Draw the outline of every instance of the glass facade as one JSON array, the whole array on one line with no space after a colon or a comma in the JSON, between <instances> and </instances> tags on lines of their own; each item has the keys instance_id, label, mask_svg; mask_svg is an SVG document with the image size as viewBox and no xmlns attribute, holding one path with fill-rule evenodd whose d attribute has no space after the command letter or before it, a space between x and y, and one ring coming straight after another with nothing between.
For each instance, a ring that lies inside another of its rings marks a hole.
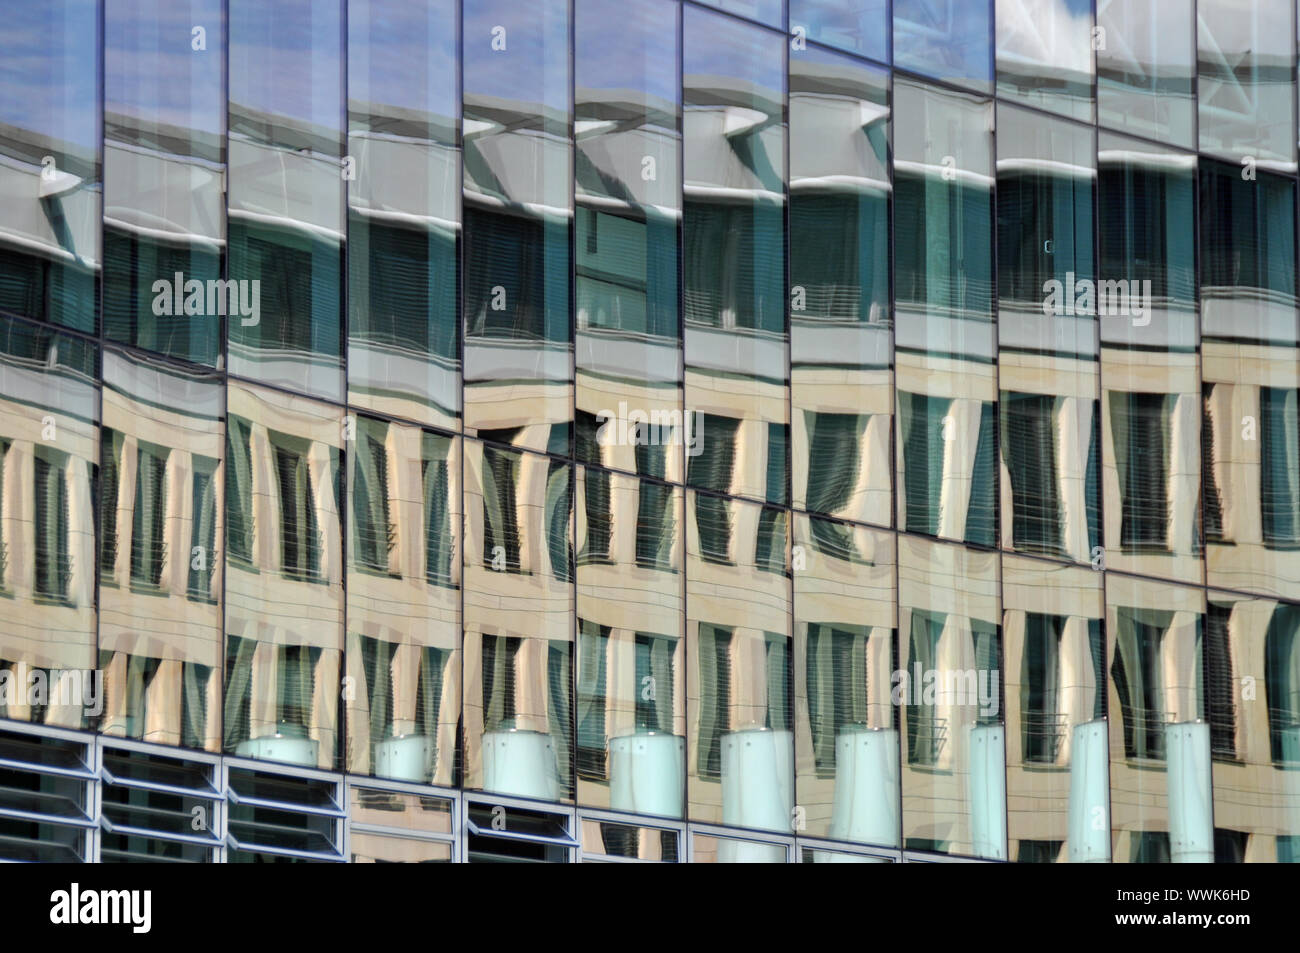
<instances>
[{"instance_id":1,"label":"glass facade","mask_svg":"<svg viewBox=\"0 0 1300 953\"><path fill-rule=\"evenodd\" d=\"M1300 369L1295 0L536 0L51 0L7 10L0 32L0 860L263 862L611 861L824 863L965 860L1080 863L1300 861Z\"/></svg>"}]
</instances>

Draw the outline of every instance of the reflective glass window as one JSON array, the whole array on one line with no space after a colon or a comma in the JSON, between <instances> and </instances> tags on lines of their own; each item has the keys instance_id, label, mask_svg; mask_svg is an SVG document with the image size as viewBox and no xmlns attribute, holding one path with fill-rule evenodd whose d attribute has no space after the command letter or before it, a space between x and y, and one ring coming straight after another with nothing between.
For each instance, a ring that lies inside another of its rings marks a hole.
<instances>
[{"instance_id":1,"label":"reflective glass window","mask_svg":"<svg viewBox=\"0 0 1300 953\"><path fill-rule=\"evenodd\" d=\"M396 0L350 0L348 7L348 145L343 171L348 193L348 395L353 404L453 429L459 426L460 402L459 270L460 200L458 5L450 0L407 3Z\"/></svg>"},{"instance_id":2,"label":"reflective glass window","mask_svg":"<svg viewBox=\"0 0 1300 953\"><path fill-rule=\"evenodd\" d=\"M811 49L790 54L790 103L791 140L790 225L792 451L793 505L818 513L889 526L892 476L889 460L892 414L889 279L889 102L885 73L843 56Z\"/></svg>"},{"instance_id":3,"label":"reflective glass window","mask_svg":"<svg viewBox=\"0 0 1300 953\"><path fill-rule=\"evenodd\" d=\"M684 68L684 154L685 412L698 428L703 451L688 458L687 481L694 486L781 504L788 501L787 350L785 291L784 171L786 141L783 108L786 81L781 37L721 15L688 8L685 13Z\"/></svg>"}]
</instances>

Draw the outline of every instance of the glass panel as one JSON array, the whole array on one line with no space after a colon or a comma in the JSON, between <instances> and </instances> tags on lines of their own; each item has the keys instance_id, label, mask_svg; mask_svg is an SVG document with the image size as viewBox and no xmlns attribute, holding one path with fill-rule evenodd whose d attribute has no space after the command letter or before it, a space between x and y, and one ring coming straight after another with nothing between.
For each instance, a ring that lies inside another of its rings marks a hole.
<instances>
[{"instance_id":1,"label":"glass panel","mask_svg":"<svg viewBox=\"0 0 1300 953\"><path fill-rule=\"evenodd\" d=\"M580 460L681 482L685 431L681 415L678 236L681 208L679 176L681 94L676 26L680 5L662 0L579 0L576 10L577 233L576 237L577 453ZM645 454L663 458L659 474L643 468ZM654 428L641 435L637 424Z\"/></svg>"},{"instance_id":2,"label":"glass panel","mask_svg":"<svg viewBox=\"0 0 1300 953\"><path fill-rule=\"evenodd\" d=\"M718 837L702 834L693 834L691 863L774 863L783 864L789 862L790 847L782 843L749 841L728 837Z\"/></svg>"},{"instance_id":3,"label":"glass panel","mask_svg":"<svg viewBox=\"0 0 1300 953\"><path fill-rule=\"evenodd\" d=\"M1296 169L1295 84L1295 8L1291 0L1259 0L1246 6L1234 0L1197 0L1200 148L1252 170L1257 164L1293 173Z\"/></svg>"},{"instance_id":4,"label":"glass panel","mask_svg":"<svg viewBox=\"0 0 1300 953\"><path fill-rule=\"evenodd\" d=\"M241 317L228 322L230 372L338 401L343 395L341 355L344 181L341 163L344 136L342 0L293 0L268 6L255 0L229 0L229 278L240 283Z\"/></svg>"},{"instance_id":5,"label":"glass panel","mask_svg":"<svg viewBox=\"0 0 1300 953\"><path fill-rule=\"evenodd\" d=\"M580 823L581 841L584 854L590 854L658 862L675 863L684 860L680 855L680 843L683 836L679 831L634 826L590 818L583 818Z\"/></svg>"},{"instance_id":6,"label":"glass panel","mask_svg":"<svg viewBox=\"0 0 1300 953\"><path fill-rule=\"evenodd\" d=\"M997 555L900 535L899 540L899 668L894 678L893 697L902 709L902 765L903 845L906 849L1007 860L1005 738L999 596L999 563Z\"/></svg>"},{"instance_id":7,"label":"glass panel","mask_svg":"<svg viewBox=\"0 0 1300 953\"><path fill-rule=\"evenodd\" d=\"M0 318L0 499L4 500L0 528L0 664L8 691L0 694L0 717L81 729L103 711L103 680L95 671L95 477L100 456L96 381L100 353L94 344L9 318Z\"/></svg>"},{"instance_id":8,"label":"glass panel","mask_svg":"<svg viewBox=\"0 0 1300 953\"><path fill-rule=\"evenodd\" d=\"M460 715L460 628L461 468L459 439L359 415L349 461L350 522L346 667L352 692L345 700L348 711L348 771L423 783L455 785L457 726Z\"/></svg>"},{"instance_id":9,"label":"glass panel","mask_svg":"<svg viewBox=\"0 0 1300 953\"><path fill-rule=\"evenodd\" d=\"M369 833L353 832L350 839L352 863L450 863L452 859L452 847L450 843L384 836Z\"/></svg>"},{"instance_id":10,"label":"glass panel","mask_svg":"<svg viewBox=\"0 0 1300 953\"><path fill-rule=\"evenodd\" d=\"M1111 0L1098 6L1096 39L1098 116L1100 124L1185 148L1193 148L1196 124L1194 48L1195 44L1194 0Z\"/></svg>"},{"instance_id":11,"label":"glass panel","mask_svg":"<svg viewBox=\"0 0 1300 953\"><path fill-rule=\"evenodd\" d=\"M1099 486L1100 427L1096 412L1097 384L1096 312L1107 304L1095 301L1097 286L1094 265L1093 203L1096 176L1092 130L999 104L997 203L998 207L1000 440L1002 485L1010 490L1001 499L1001 539L1003 548L1089 563L1101 541Z\"/></svg>"},{"instance_id":12,"label":"glass panel","mask_svg":"<svg viewBox=\"0 0 1300 953\"><path fill-rule=\"evenodd\" d=\"M802 49L795 41L806 39L859 54L883 62L888 60L890 37L888 0L790 0L790 31L793 37L792 50Z\"/></svg>"},{"instance_id":13,"label":"glass panel","mask_svg":"<svg viewBox=\"0 0 1300 953\"><path fill-rule=\"evenodd\" d=\"M1112 296L1100 317L1102 352L1102 424L1105 567L1197 583L1202 580L1200 512L1200 442L1201 432L1199 334L1195 300L1194 233L1195 159L1135 141L1103 134L1099 150L1099 219L1101 275L1120 282L1119 307Z\"/></svg>"},{"instance_id":14,"label":"glass panel","mask_svg":"<svg viewBox=\"0 0 1300 953\"><path fill-rule=\"evenodd\" d=\"M791 360L794 505L814 512L889 526L892 475L889 463L892 417L889 281L889 101L886 75L845 57L814 50L792 53L790 61L791 182L790 187Z\"/></svg>"},{"instance_id":15,"label":"glass panel","mask_svg":"<svg viewBox=\"0 0 1300 953\"><path fill-rule=\"evenodd\" d=\"M464 214L465 424L467 432L532 449L568 454L573 399L570 294L572 203L572 143L570 129L569 0L546 0L525 6L511 0L485 0L464 11Z\"/></svg>"},{"instance_id":16,"label":"glass panel","mask_svg":"<svg viewBox=\"0 0 1300 953\"><path fill-rule=\"evenodd\" d=\"M1200 168L1200 259L1203 344L1202 471L1208 578L1211 584L1287 597L1300 585L1300 424L1297 417L1297 397L1300 393L1300 353L1296 311L1294 181L1263 172L1248 180L1237 166L1206 160Z\"/></svg>"},{"instance_id":17,"label":"glass panel","mask_svg":"<svg viewBox=\"0 0 1300 953\"><path fill-rule=\"evenodd\" d=\"M794 655L794 700L796 716L797 803L803 811L801 835L899 847L899 727L892 693L897 667L894 542L891 534L796 514L792 555L795 622Z\"/></svg>"},{"instance_id":18,"label":"glass panel","mask_svg":"<svg viewBox=\"0 0 1300 953\"><path fill-rule=\"evenodd\" d=\"M785 0L701 0L701 2L718 9L780 29L785 26Z\"/></svg>"},{"instance_id":19,"label":"glass panel","mask_svg":"<svg viewBox=\"0 0 1300 953\"><path fill-rule=\"evenodd\" d=\"M158 361L108 349L104 356L103 431L99 486L100 530L99 542L100 596L99 661L105 680L106 706L98 726L105 734L216 751L220 749L222 573L218 569L225 511L224 431L224 389L215 374L187 373Z\"/></svg>"},{"instance_id":20,"label":"glass panel","mask_svg":"<svg viewBox=\"0 0 1300 953\"><path fill-rule=\"evenodd\" d=\"M1210 807L1210 759L1212 746L1204 674L1205 633L1205 598L1204 591L1107 574L1107 612L1113 861L1141 863L1206 862L1213 860L1214 836Z\"/></svg>"},{"instance_id":21,"label":"glass panel","mask_svg":"<svg viewBox=\"0 0 1300 953\"><path fill-rule=\"evenodd\" d=\"M1106 862L1110 856L1106 779L1107 773L1106 683L1101 574L1089 568L1057 566L1041 561L1006 555L1003 562L1005 656L1010 858L1022 862Z\"/></svg>"},{"instance_id":22,"label":"glass panel","mask_svg":"<svg viewBox=\"0 0 1300 953\"><path fill-rule=\"evenodd\" d=\"M992 0L893 0L893 33L894 61L896 66L985 92L992 92Z\"/></svg>"},{"instance_id":23,"label":"glass panel","mask_svg":"<svg viewBox=\"0 0 1300 953\"><path fill-rule=\"evenodd\" d=\"M452 815L455 805L449 799L371 788L351 787L349 817L354 829L360 825L404 830L414 834L450 834L452 830Z\"/></svg>"},{"instance_id":24,"label":"glass panel","mask_svg":"<svg viewBox=\"0 0 1300 953\"><path fill-rule=\"evenodd\" d=\"M682 817L686 731L682 587L683 575L682 491L678 488L589 468L579 468L576 507L578 642L577 679L576 765L579 803L642 814Z\"/></svg>"},{"instance_id":25,"label":"glass panel","mask_svg":"<svg viewBox=\"0 0 1300 953\"><path fill-rule=\"evenodd\" d=\"M684 62L685 196L684 222L686 409L698 421L703 451L690 456L687 479L692 486L783 504L787 502L787 337L785 329L784 180L785 154L783 41L779 36L719 15L686 8Z\"/></svg>"},{"instance_id":26,"label":"glass panel","mask_svg":"<svg viewBox=\"0 0 1300 953\"><path fill-rule=\"evenodd\" d=\"M335 767L338 750L343 576L340 514L344 423L336 411L301 397L232 384L229 389L226 461L227 579L224 750L228 753L328 769Z\"/></svg>"},{"instance_id":27,"label":"glass panel","mask_svg":"<svg viewBox=\"0 0 1300 953\"><path fill-rule=\"evenodd\" d=\"M458 269L460 166L458 131L460 120L457 5L453 0L350 0L348 7L348 158L344 171L348 192L349 400L362 407L454 429L460 426L460 343Z\"/></svg>"},{"instance_id":28,"label":"glass panel","mask_svg":"<svg viewBox=\"0 0 1300 953\"><path fill-rule=\"evenodd\" d=\"M794 823L794 748L790 622L790 582L787 566L788 512L692 492L687 494L687 526L688 748L687 753L689 810L692 820L789 833Z\"/></svg>"},{"instance_id":29,"label":"glass panel","mask_svg":"<svg viewBox=\"0 0 1300 953\"><path fill-rule=\"evenodd\" d=\"M1092 120L1093 52L1100 45L1100 33L1094 38L1091 0L997 0L996 9L998 95L1086 121Z\"/></svg>"},{"instance_id":30,"label":"glass panel","mask_svg":"<svg viewBox=\"0 0 1300 953\"><path fill-rule=\"evenodd\" d=\"M557 460L465 441L466 512L464 621L465 673L464 704L464 787L551 801L573 797L573 732L574 547L571 466Z\"/></svg>"},{"instance_id":31,"label":"glass panel","mask_svg":"<svg viewBox=\"0 0 1300 953\"><path fill-rule=\"evenodd\" d=\"M221 0L108 0L105 5L105 92L104 329L109 338L192 361L215 365L221 360L223 320L240 321L239 297L226 295L223 285L207 285L221 280L225 242L225 133L224 18ZM202 297L190 297L195 288L202 288Z\"/></svg>"},{"instance_id":32,"label":"glass panel","mask_svg":"<svg viewBox=\"0 0 1300 953\"><path fill-rule=\"evenodd\" d=\"M0 310L89 332L96 333L96 279L100 266L102 125L100 107L101 73L100 4L95 0L52 0L44 3L22 4L5 9L6 26L0 33L0 211Z\"/></svg>"},{"instance_id":33,"label":"glass panel","mask_svg":"<svg viewBox=\"0 0 1300 953\"><path fill-rule=\"evenodd\" d=\"M1206 690L1209 712L1214 800L1214 860L1221 863L1250 862L1300 863L1300 606L1211 592L1205 624Z\"/></svg>"},{"instance_id":34,"label":"glass panel","mask_svg":"<svg viewBox=\"0 0 1300 953\"><path fill-rule=\"evenodd\" d=\"M895 213L896 327L898 518L901 529L993 547L996 540L996 499L994 411L996 384L992 306L991 218L993 197L992 103L977 98L899 81L895 86L896 209Z\"/></svg>"}]
</instances>

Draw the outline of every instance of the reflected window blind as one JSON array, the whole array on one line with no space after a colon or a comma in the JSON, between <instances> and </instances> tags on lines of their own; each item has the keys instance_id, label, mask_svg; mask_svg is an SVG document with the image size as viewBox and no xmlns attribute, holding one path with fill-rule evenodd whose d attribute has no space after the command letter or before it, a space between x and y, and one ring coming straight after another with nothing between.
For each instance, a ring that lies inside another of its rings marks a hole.
<instances>
[{"instance_id":1,"label":"reflected window blind","mask_svg":"<svg viewBox=\"0 0 1300 953\"><path fill-rule=\"evenodd\" d=\"M1161 641L1172 620L1172 612L1119 607L1117 611L1117 640L1112 675L1120 702L1126 758L1164 759L1164 727L1168 717L1165 707L1159 655Z\"/></svg>"},{"instance_id":2,"label":"reflected window blind","mask_svg":"<svg viewBox=\"0 0 1300 953\"><path fill-rule=\"evenodd\" d=\"M190 598L215 602L215 597L211 590L216 558L216 497L215 474L217 463L215 459L194 456L193 461L194 470L192 478L193 517L191 527L191 542L187 589Z\"/></svg>"},{"instance_id":3,"label":"reflected window blind","mask_svg":"<svg viewBox=\"0 0 1300 953\"><path fill-rule=\"evenodd\" d=\"M520 542L516 511L516 480L519 460L517 456L491 447L483 447L484 543L483 564L490 568L500 568L498 556L504 556L505 571L518 572L520 568Z\"/></svg>"},{"instance_id":4,"label":"reflected window blind","mask_svg":"<svg viewBox=\"0 0 1300 953\"><path fill-rule=\"evenodd\" d=\"M1263 535L1265 544L1279 548L1300 548L1300 420L1297 416L1297 391L1293 389L1261 388L1259 434L1261 461L1261 500Z\"/></svg>"},{"instance_id":5,"label":"reflected window blind","mask_svg":"<svg viewBox=\"0 0 1300 953\"><path fill-rule=\"evenodd\" d=\"M102 580L111 584L116 564L118 545L117 525L121 459L124 441L123 433L104 427L101 440L100 493L101 500L100 559L100 573Z\"/></svg>"},{"instance_id":6,"label":"reflected window blind","mask_svg":"<svg viewBox=\"0 0 1300 953\"><path fill-rule=\"evenodd\" d=\"M545 511L546 521L546 538L552 573L556 579L572 583L574 576L573 570L574 558L572 539L572 491L570 481L570 466L566 463L552 459L548 465L548 472Z\"/></svg>"},{"instance_id":7,"label":"reflected window blind","mask_svg":"<svg viewBox=\"0 0 1300 953\"><path fill-rule=\"evenodd\" d=\"M761 571L780 574L785 574L786 559L787 511L765 507L760 513L755 552L755 567Z\"/></svg>"},{"instance_id":8,"label":"reflected window blind","mask_svg":"<svg viewBox=\"0 0 1300 953\"><path fill-rule=\"evenodd\" d=\"M65 472L66 455L55 452L45 455L45 448L39 448L34 462L35 502L34 521L35 527L34 591L38 597L61 601L67 599L71 570L68 535L69 526L68 497Z\"/></svg>"},{"instance_id":9,"label":"reflected window blind","mask_svg":"<svg viewBox=\"0 0 1300 953\"><path fill-rule=\"evenodd\" d=\"M730 730L731 698L731 668L730 651L733 632L728 628L701 623L699 627L699 659L701 692L697 750L697 772L701 778L721 779L721 737Z\"/></svg>"},{"instance_id":10,"label":"reflected window blind","mask_svg":"<svg viewBox=\"0 0 1300 953\"><path fill-rule=\"evenodd\" d=\"M636 669L635 691L636 723L638 729L669 733L674 731L674 658L678 639L672 637L638 632L635 637Z\"/></svg>"},{"instance_id":11,"label":"reflected window blind","mask_svg":"<svg viewBox=\"0 0 1300 953\"><path fill-rule=\"evenodd\" d=\"M1170 437L1170 406L1174 396L1154 393L1112 392L1110 398L1115 451L1120 480L1122 509L1121 528L1121 545L1130 548L1167 550L1169 522L1168 497L1168 449Z\"/></svg>"},{"instance_id":12,"label":"reflected window blind","mask_svg":"<svg viewBox=\"0 0 1300 953\"><path fill-rule=\"evenodd\" d=\"M1229 623L1232 609L1232 605L1210 601L1207 608L1206 625L1205 678L1211 735L1211 752L1216 758L1236 759L1236 681L1233 669Z\"/></svg>"},{"instance_id":13,"label":"reflected window blind","mask_svg":"<svg viewBox=\"0 0 1300 953\"><path fill-rule=\"evenodd\" d=\"M1055 412L1057 408L1057 398L1046 395L1008 393L1003 395L1005 453L1012 489L1014 547L1019 551L1053 555L1064 555L1062 540L1062 516L1057 465Z\"/></svg>"},{"instance_id":14,"label":"reflected window blind","mask_svg":"<svg viewBox=\"0 0 1300 953\"><path fill-rule=\"evenodd\" d=\"M425 539L425 576L429 583L442 586L453 586L452 563L454 556L454 542L451 535L450 475L447 454L450 448L450 439L425 433L422 440L422 487Z\"/></svg>"},{"instance_id":15,"label":"reflected window blind","mask_svg":"<svg viewBox=\"0 0 1300 953\"><path fill-rule=\"evenodd\" d=\"M936 668L937 648L946 618L944 614L912 608L909 641L908 676L910 680L907 693L904 697L907 728L907 756L909 764L931 765L936 764L945 739L943 729L938 720L935 704L916 703L915 699L924 697L924 674ZM922 682L917 685L918 668Z\"/></svg>"},{"instance_id":16,"label":"reflected window blind","mask_svg":"<svg viewBox=\"0 0 1300 953\"><path fill-rule=\"evenodd\" d=\"M610 627L597 624L589 620L579 620L579 674L577 698L577 740L576 761L577 771L579 779L604 780L606 776L606 742L607 662Z\"/></svg>"},{"instance_id":17,"label":"reflected window blind","mask_svg":"<svg viewBox=\"0 0 1300 953\"><path fill-rule=\"evenodd\" d=\"M672 487L642 479L638 484L636 556L637 565L643 568L670 569L672 550L677 532L675 498ZM635 446L636 471L642 476L662 480L666 479L666 446L648 444Z\"/></svg>"},{"instance_id":18,"label":"reflected window blind","mask_svg":"<svg viewBox=\"0 0 1300 953\"><path fill-rule=\"evenodd\" d=\"M903 463L905 486L905 530L933 535L938 533L945 443L943 418L952 402L945 398L932 398L927 395L900 392L898 396L903 435Z\"/></svg>"},{"instance_id":19,"label":"reflected window blind","mask_svg":"<svg viewBox=\"0 0 1300 953\"><path fill-rule=\"evenodd\" d=\"M513 728L516 708L515 690L517 657L521 642L520 638L485 635L482 642L482 699L485 732Z\"/></svg>"},{"instance_id":20,"label":"reflected window blind","mask_svg":"<svg viewBox=\"0 0 1300 953\"><path fill-rule=\"evenodd\" d=\"M734 418L705 414L701 454L689 460L689 482L693 485L724 493L730 491L733 475L736 435L740 421ZM729 500L697 493L695 500L695 514L701 554L706 561L726 563L730 560L730 547L731 530Z\"/></svg>"},{"instance_id":21,"label":"reflected window blind","mask_svg":"<svg viewBox=\"0 0 1300 953\"><path fill-rule=\"evenodd\" d=\"M165 527L167 501L166 468L169 451L140 443L137 455L136 489L131 552L131 584L155 588L160 585L163 562L166 556Z\"/></svg>"},{"instance_id":22,"label":"reflected window blind","mask_svg":"<svg viewBox=\"0 0 1300 953\"><path fill-rule=\"evenodd\" d=\"M1203 529L1205 540L1211 542L1221 542L1226 540L1224 533L1222 500L1215 469L1221 452L1216 441L1216 415L1212 398L1215 384L1206 382L1203 386L1202 405L1201 448ZM1264 534L1267 540L1268 527L1265 520Z\"/></svg>"},{"instance_id":23,"label":"reflected window blind","mask_svg":"<svg viewBox=\"0 0 1300 953\"><path fill-rule=\"evenodd\" d=\"M1026 613L1024 652L1022 662L1021 720L1023 757L1026 762L1055 762L1061 741L1063 725L1060 715L1060 643L1066 617L1039 613Z\"/></svg>"},{"instance_id":24,"label":"reflected window blind","mask_svg":"<svg viewBox=\"0 0 1300 953\"><path fill-rule=\"evenodd\" d=\"M809 623L806 648L807 690L815 769L819 777L834 777L836 761L836 741L839 730L847 725L867 725L866 687L869 682L867 648L868 627Z\"/></svg>"},{"instance_id":25,"label":"reflected window blind","mask_svg":"<svg viewBox=\"0 0 1300 953\"><path fill-rule=\"evenodd\" d=\"M320 576L320 544L314 496L305 459L302 454L276 445L274 451L281 506L281 569L287 576L315 581Z\"/></svg>"},{"instance_id":26,"label":"reflected window blind","mask_svg":"<svg viewBox=\"0 0 1300 953\"><path fill-rule=\"evenodd\" d=\"M609 560L609 554L612 530L612 514L610 484L610 473L589 467L584 470L584 493L586 525L586 536L582 556L584 561L604 562Z\"/></svg>"},{"instance_id":27,"label":"reflected window blind","mask_svg":"<svg viewBox=\"0 0 1300 953\"><path fill-rule=\"evenodd\" d=\"M557 770L560 781L561 796L567 798L572 796L571 739L573 735L572 710L572 643L561 640L550 640L547 645L548 723L557 758Z\"/></svg>"},{"instance_id":28,"label":"reflected window blind","mask_svg":"<svg viewBox=\"0 0 1300 953\"><path fill-rule=\"evenodd\" d=\"M1300 765L1300 606L1280 604L1274 610L1265 638L1265 692L1268 707L1271 761L1275 764Z\"/></svg>"},{"instance_id":29,"label":"reflected window blind","mask_svg":"<svg viewBox=\"0 0 1300 953\"><path fill-rule=\"evenodd\" d=\"M862 439L870 415L845 414L805 411L806 426L809 433L807 503L808 511L829 515L839 514L849 505L851 494L858 480L862 462Z\"/></svg>"},{"instance_id":30,"label":"reflected window blind","mask_svg":"<svg viewBox=\"0 0 1300 953\"><path fill-rule=\"evenodd\" d=\"M998 483L995 465L995 441L994 408L991 403L981 403L979 432L972 470L972 483L966 521L965 542L993 548L996 540L997 514L997 493Z\"/></svg>"},{"instance_id":31,"label":"reflected window blind","mask_svg":"<svg viewBox=\"0 0 1300 953\"><path fill-rule=\"evenodd\" d=\"M252 563L254 532L250 446L251 430L249 422L232 414L228 416L226 485L226 523L227 545L231 557L246 564Z\"/></svg>"},{"instance_id":32,"label":"reflected window blind","mask_svg":"<svg viewBox=\"0 0 1300 953\"><path fill-rule=\"evenodd\" d=\"M389 554L396 543L396 529L390 519L389 476L386 446L387 424L367 418L358 418L353 486L354 544L354 557L358 565L370 570L385 573L389 571Z\"/></svg>"}]
</instances>

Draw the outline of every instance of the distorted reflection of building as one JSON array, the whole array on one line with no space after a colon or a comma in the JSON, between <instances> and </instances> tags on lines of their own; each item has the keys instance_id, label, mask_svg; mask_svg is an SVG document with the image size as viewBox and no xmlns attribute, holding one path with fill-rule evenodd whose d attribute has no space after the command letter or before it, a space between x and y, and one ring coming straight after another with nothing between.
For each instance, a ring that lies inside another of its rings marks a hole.
<instances>
[{"instance_id":1,"label":"distorted reflection of building","mask_svg":"<svg viewBox=\"0 0 1300 953\"><path fill-rule=\"evenodd\" d=\"M99 650L107 697L99 729L107 734L208 750L220 750L222 569L225 490L224 449L220 429L224 393L212 374L190 373L110 349L104 353L102 454L99 475L100 506L100 607Z\"/></svg>"},{"instance_id":2,"label":"distorted reflection of building","mask_svg":"<svg viewBox=\"0 0 1300 953\"><path fill-rule=\"evenodd\" d=\"M98 356L94 345L50 330L0 318L0 516L0 668L6 673L3 717L72 728L90 728L81 690L68 691L79 677L96 669L94 653L96 627L94 477L100 442L94 379ZM47 687L44 693L31 691L39 683Z\"/></svg>"},{"instance_id":3,"label":"distorted reflection of building","mask_svg":"<svg viewBox=\"0 0 1300 953\"><path fill-rule=\"evenodd\" d=\"M334 410L305 398L257 387L232 385L227 389L226 626L226 667L224 747L227 752L324 768L334 768L338 743L344 570L340 512L344 423Z\"/></svg>"}]
</instances>

